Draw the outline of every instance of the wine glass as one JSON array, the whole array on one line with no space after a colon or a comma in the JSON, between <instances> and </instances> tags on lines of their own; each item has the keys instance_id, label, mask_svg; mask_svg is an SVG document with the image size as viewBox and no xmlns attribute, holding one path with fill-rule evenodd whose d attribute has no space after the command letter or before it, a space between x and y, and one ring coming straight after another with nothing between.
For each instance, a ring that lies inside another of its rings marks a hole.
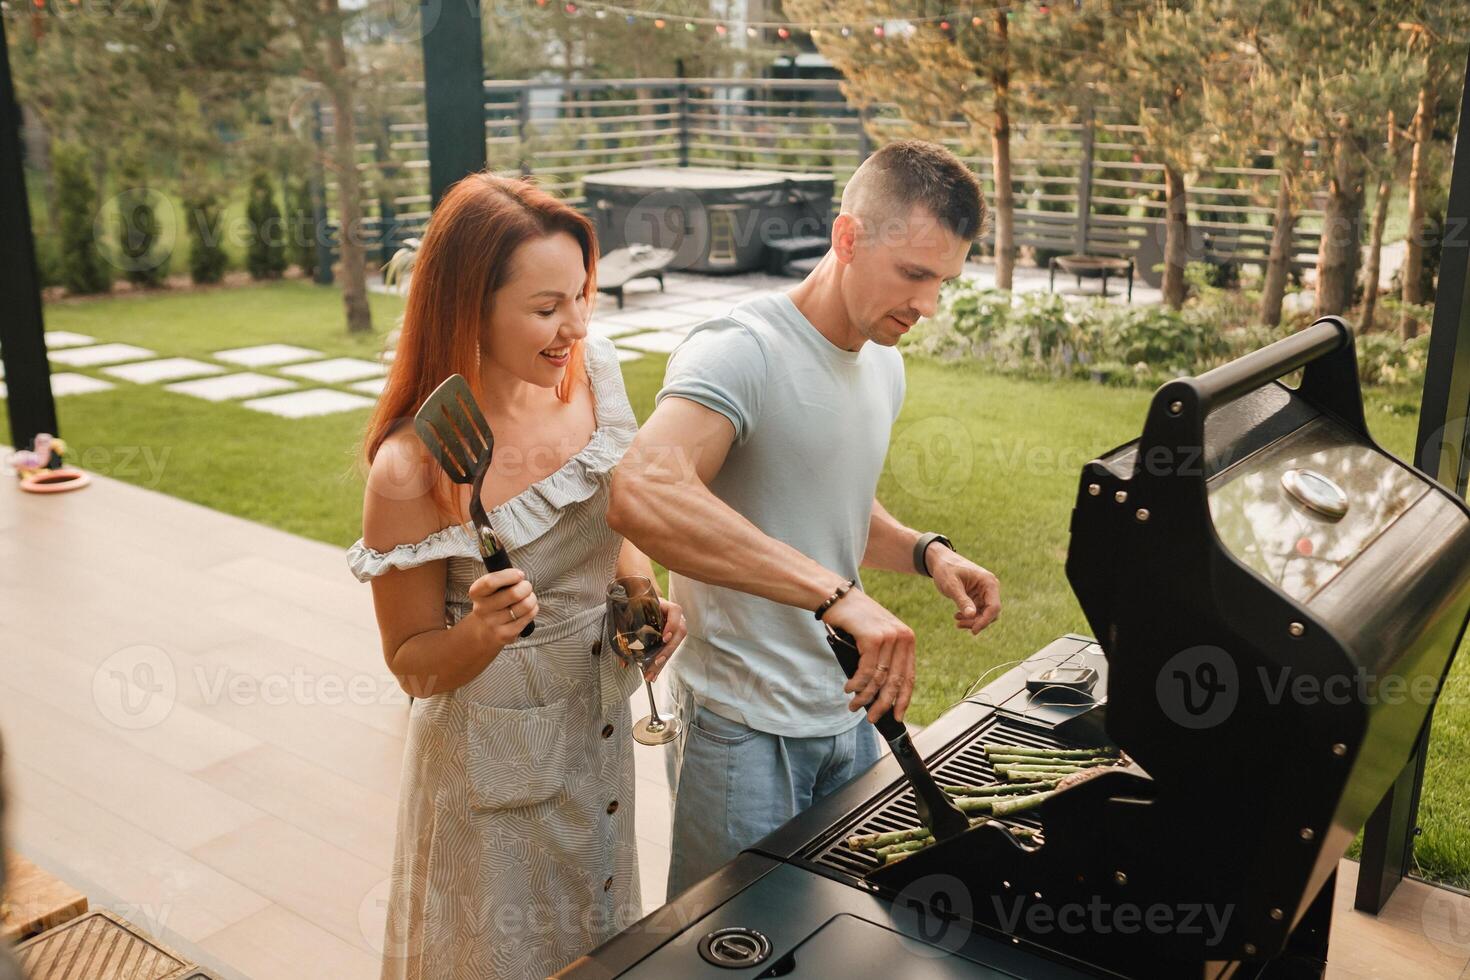
<instances>
[{"instance_id":1,"label":"wine glass","mask_svg":"<svg viewBox=\"0 0 1470 980\"><path fill-rule=\"evenodd\" d=\"M657 592L652 581L645 576L629 576L615 579L607 590L607 615L615 654L625 663L636 665L641 672L651 665L664 646L663 633L665 624ZM633 738L642 745L665 745L678 736L681 727L675 714L661 715L656 705L652 685L644 674L644 678L652 713L633 726Z\"/></svg>"}]
</instances>

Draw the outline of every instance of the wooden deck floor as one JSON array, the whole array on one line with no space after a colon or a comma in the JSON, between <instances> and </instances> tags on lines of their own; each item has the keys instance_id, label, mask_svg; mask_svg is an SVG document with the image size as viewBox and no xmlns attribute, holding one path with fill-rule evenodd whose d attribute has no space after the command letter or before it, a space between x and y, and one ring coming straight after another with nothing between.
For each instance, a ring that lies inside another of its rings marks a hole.
<instances>
[{"instance_id":1,"label":"wooden deck floor","mask_svg":"<svg viewBox=\"0 0 1470 980\"><path fill-rule=\"evenodd\" d=\"M352 579L340 550L104 477L82 492L41 497L0 485L0 728L7 750L11 843L32 860L80 887L92 900L229 976L349 980L376 976L407 702L382 663L368 587ZM1342 979L1470 978L1470 898L1411 882L1402 886L1382 918L1348 911L1356 865L1343 863L1330 976ZM667 797L660 750L639 747L639 785L644 814L659 815L640 831L645 904L661 904L668 846Z\"/></svg>"}]
</instances>

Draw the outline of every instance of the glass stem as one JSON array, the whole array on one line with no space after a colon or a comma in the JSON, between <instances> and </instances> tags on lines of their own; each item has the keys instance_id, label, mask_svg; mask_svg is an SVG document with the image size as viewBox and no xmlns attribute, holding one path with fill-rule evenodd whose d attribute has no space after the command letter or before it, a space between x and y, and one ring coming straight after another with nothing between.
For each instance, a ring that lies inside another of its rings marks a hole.
<instances>
[{"instance_id":1,"label":"glass stem","mask_svg":"<svg viewBox=\"0 0 1470 980\"><path fill-rule=\"evenodd\" d=\"M662 726L662 721L658 712L653 692L652 683L645 678L645 684L650 704L652 721L655 726Z\"/></svg>"}]
</instances>

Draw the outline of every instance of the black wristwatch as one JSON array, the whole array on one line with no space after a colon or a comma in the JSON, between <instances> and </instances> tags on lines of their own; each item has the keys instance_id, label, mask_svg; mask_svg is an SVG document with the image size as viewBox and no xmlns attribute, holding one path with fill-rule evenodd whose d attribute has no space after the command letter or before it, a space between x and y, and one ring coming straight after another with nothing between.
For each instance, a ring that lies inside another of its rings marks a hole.
<instances>
[{"instance_id":1,"label":"black wristwatch","mask_svg":"<svg viewBox=\"0 0 1470 980\"><path fill-rule=\"evenodd\" d=\"M930 532L920 535L914 547L913 558L916 571L921 575L932 576L926 561L926 554L928 547L936 541L941 543L952 551L956 550L952 542L945 535L935 532Z\"/></svg>"}]
</instances>

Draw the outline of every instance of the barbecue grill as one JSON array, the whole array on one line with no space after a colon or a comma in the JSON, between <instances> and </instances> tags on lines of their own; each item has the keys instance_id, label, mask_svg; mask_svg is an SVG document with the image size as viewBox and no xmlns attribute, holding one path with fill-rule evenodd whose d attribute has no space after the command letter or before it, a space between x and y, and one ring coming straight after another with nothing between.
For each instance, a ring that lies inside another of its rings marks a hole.
<instances>
[{"instance_id":1,"label":"barbecue grill","mask_svg":"<svg viewBox=\"0 0 1470 980\"><path fill-rule=\"evenodd\" d=\"M846 844L850 836L917 826L913 791L891 756L560 974L570 978L901 976L907 978L1012 977L1313 977L1324 971L1336 868L1357 830L1398 776L1426 722L1470 613L1470 512L1459 498L1375 445L1366 430L1351 331L1339 318L1323 318L1301 333L1203 375L1167 383L1155 395L1140 438L1086 465L1078 485L1066 571L1095 639L1063 636L941 716L914 741L941 784L996 783L983 743L1041 747L1116 745L1129 761L1059 790L1035 810L984 823L886 864ZM1090 692L1035 682L1057 666L1096 672ZM1299 386L1277 380L1302 368Z\"/></svg>"}]
</instances>

